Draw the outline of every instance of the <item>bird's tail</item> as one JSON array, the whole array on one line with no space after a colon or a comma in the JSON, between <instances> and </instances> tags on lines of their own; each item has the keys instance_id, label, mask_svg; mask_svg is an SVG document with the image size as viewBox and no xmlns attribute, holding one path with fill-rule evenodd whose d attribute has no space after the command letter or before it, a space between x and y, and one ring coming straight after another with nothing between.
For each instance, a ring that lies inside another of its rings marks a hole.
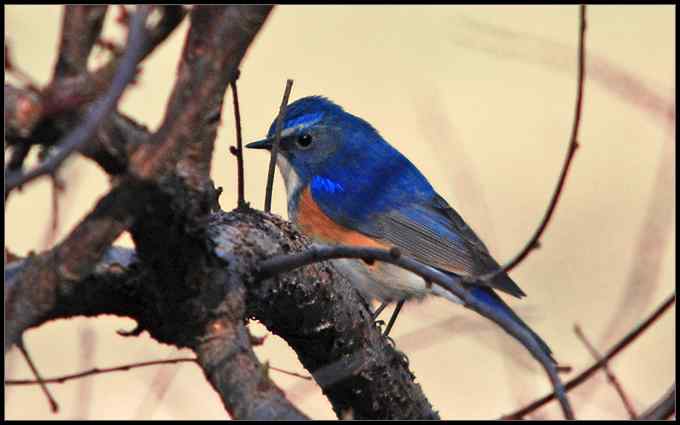
<instances>
[{"instance_id":1,"label":"bird's tail","mask_svg":"<svg viewBox=\"0 0 680 425\"><path fill-rule=\"evenodd\" d=\"M534 332L497 294L490 288L470 285L469 288L472 295L480 301L490 306L500 313L508 317L514 322L519 324L531 334L544 353L555 363L556 362L552 355L552 351L539 335Z\"/></svg>"}]
</instances>

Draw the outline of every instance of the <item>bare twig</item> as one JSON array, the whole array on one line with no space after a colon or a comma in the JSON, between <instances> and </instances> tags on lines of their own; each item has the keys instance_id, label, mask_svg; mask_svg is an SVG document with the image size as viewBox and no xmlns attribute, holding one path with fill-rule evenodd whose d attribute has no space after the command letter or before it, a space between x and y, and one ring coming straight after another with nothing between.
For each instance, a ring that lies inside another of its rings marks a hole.
<instances>
[{"instance_id":1,"label":"bare twig","mask_svg":"<svg viewBox=\"0 0 680 425\"><path fill-rule=\"evenodd\" d=\"M256 276L260 279L265 278L306 265L330 259L347 258L382 261L399 266L439 285L464 301L465 306L475 311L494 322L524 345L545 369L552 383L566 418L573 418L573 413L557 371L554 361L541 349L533 336L525 329L506 316L500 314L485 304L472 297L461 285L461 278L450 276L407 257L403 257L397 247L389 250L351 246L316 246L300 254L274 256L261 262L256 271Z\"/></svg>"},{"instance_id":2,"label":"bare twig","mask_svg":"<svg viewBox=\"0 0 680 425\"><path fill-rule=\"evenodd\" d=\"M244 177L244 163L243 152L241 122L240 110L237 87L237 82L239 71L230 84L232 88L235 122L237 145L235 152L235 154L237 161L237 184L238 190L237 207L240 209L247 208L247 204L245 200L244 188L245 184Z\"/></svg>"},{"instance_id":3,"label":"bare twig","mask_svg":"<svg viewBox=\"0 0 680 425\"><path fill-rule=\"evenodd\" d=\"M294 372L268 365L269 369L276 371L280 373L299 378L304 380L308 380L311 381L312 377Z\"/></svg>"},{"instance_id":4,"label":"bare twig","mask_svg":"<svg viewBox=\"0 0 680 425\"><path fill-rule=\"evenodd\" d=\"M24 357L32 372L36 378L35 382L39 384L41 389L45 395L50 405L50 408L53 413L57 413L59 411L59 407L57 403L47 388L45 384L45 380L41 376L25 347L24 342L22 337L17 344L17 346Z\"/></svg>"},{"instance_id":5,"label":"bare twig","mask_svg":"<svg viewBox=\"0 0 680 425\"><path fill-rule=\"evenodd\" d=\"M275 134L275 138L271 149L271 153L268 171L266 190L265 197L264 212L271 212L271 205L274 175L276 163L279 147L283 121L287 107L289 98L293 83L293 80L288 79L286 85L278 116L276 121Z\"/></svg>"},{"instance_id":6,"label":"bare twig","mask_svg":"<svg viewBox=\"0 0 680 425\"><path fill-rule=\"evenodd\" d=\"M640 415L639 419L644 420L665 420L671 417L676 412L676 384L674 382L669 390L653 405L647 410Z\"/></svg>"},{"instance_id":7,"label":"bare twig","mask_svg":"<svg viewBox=\"0 0 680 425\"><path fill-rule=\"evenodd\" d=\"M143 367L166 364L171 364L187 362L197 363L195 358L178 358L176 359L171 359L150 361L134 363L125 365L107 368L94 368L84 371L76 373L47 379L43 379L43 383L51 383L62 384L68 381L83 378L89 376L114 372L121 372ZM35 380L5 380L5 385L33 385L39 382Z\"/></svg>"},{"instance_id":8,"label":"bare twig","mask_svg":"<svg viewBox=\"0 0 680 425\"><path fill-rule=\"evenodd\" d=\"M577 376L568 382L565 387L568 391L584 382L607 362L613 358L647 329L671 306L675 303L675 291L646 319L633 329L604 355L601 361L597 362ZM555 393L553 392L508 415L504 416L503 419L521 419L528 414L536 410L555 398Z\"/></svg>"},{"instance_id":9,"label":"bare twig","mask_svg":"<svg viewBox=\"0 0 680 425\"><path fill-rule=\"evenodd\" d=\"M101 123L115 107L121 95L136 73L136 67L146 42L145 21L152 7L144 5L139 7L133 18L128 38L127 47L118 69L107 92L93 105L86 115L81 125L77 127L71 132L59 143L60 151L32 170L26 173L15 172L6 176L5 185L5 191L7 192L37 177L47 174L54 173L61 163L76 150L81 148L94 134Z\"/></svg>"},{"instance_id":10,"label":"bare twig","mask_svg":"<svg viewBox=\"0 0 680 425\"><path fill-rule=\"evenodd\" d=\"M637 414L634 407L624 391L620 383L617 378L610 369L608 363L603 359L601 355L587 338L578 324L574 324L574 330L576 334L586 347L596 361L603 363L602 369L603 369L609 381L615 389L622 401L631 419L637 419Z\"/></svg>"},{"instance_id":11,"label":"bare twig","mask_svg":"<svg viewBox=\"0 0 680 425\"><path fill-rule=\"evenodd\" d=\"M578 65L577 92L574 117L568 149L558 182L547 210L539 226L525 246L515 257L501 268L493 272L480 276L472 276L465 279L473 281L477 280L490 281L499 274L510 271L525 259L529 253L540 246L540 239L550 221L555 210L563 189L573 157L579 145L578 140L578 135L581 119L585 73L585 42L586 20L586 5L580 5L580 26L578 56Z\"/></svg>"}]
</instances>

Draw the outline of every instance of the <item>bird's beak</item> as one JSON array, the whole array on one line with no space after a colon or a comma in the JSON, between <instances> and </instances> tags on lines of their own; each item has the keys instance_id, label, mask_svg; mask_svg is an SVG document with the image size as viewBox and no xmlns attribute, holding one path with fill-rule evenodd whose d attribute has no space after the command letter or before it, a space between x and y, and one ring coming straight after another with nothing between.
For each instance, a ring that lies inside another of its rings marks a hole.
<instances>
[{"instance_id":1,"label":"bird's beak","mask_svg":"<svg viewBox=\"0 0 680 425\"><path fill-rule=\"evenodd\" d=\"M262 140L250 143L246 145L246 148L255 149L265 149L270 150L272 146L273 142L273 139L264 139Z\"/></svg>"},{"instance_id":2,"label":"bird's beak","mask_svg":"<svg viewBox=\"0 0 680 425\"><path fill-rule=\"evenodd\" d=\"M265 149L269 150L271 149L275 139L275 136L251 143L247 145L246 144L246 148L255 149ZM287 128L282 131L280 137L282 142L285 139L294 135L298 129L296 126L291 128Z\"/></svg>"}]
</instances>

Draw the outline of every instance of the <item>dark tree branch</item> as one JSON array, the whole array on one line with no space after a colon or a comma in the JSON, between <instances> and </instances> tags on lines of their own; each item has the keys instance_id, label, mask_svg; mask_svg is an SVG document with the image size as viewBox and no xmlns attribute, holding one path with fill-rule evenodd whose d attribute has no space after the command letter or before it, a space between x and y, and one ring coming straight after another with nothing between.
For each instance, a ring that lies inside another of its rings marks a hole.
<instances>
[{"instance_id":1,"label":"dark tree branch","mask_svg":"<svg viewBox=\"0 0 680 425\"><path fill-rule=\"evenodd\" d=\"M233 77L247 48L271 11L271 6L235 7L195 6L191 13L191 28L183 51L176 84L170 98L163 123L150 142L139 148L132 156L131 172L144 179L152 175L162 175L174 168L181 155L185 164L191 168L198 167L200 172L206 174L210 167L210 160L224 92L229 82ZM197 127L204 129L203 140L190 130ZM187 153L182 149L188 145Z\"/></svg>"},{"instance_id":2,"label":"dark tree branch","mask_svg":"<svg viewBox=\"0 0 680 425\"><path fill-rule=\"evenodd\" d=\"M158 265L142 262L128 250L115 248L108 251L93 273L79 281L65 280L62 284L70 286L70 290L61 292L50 310L34 326L59 318L113 314L132 318L138 322L139 326L160 342L193 349L197 355L197 362L220 395L228 411L237 419L305 419L303 415L284 398L283 394L267 376L262 373L264 369L254 355L248 334L244 324L244 287L239 269L225 268L221 261L194 258L211 245L207 243L203 247L195 246L194 251L181 253L191 258L192 269L182 273L185 278L170 282L166 274L156 271ZM22 270L29 261L9 266L6 275L6 290L24 284ZM10 318L8 327L16 326Z\"/></svg>"},{"instance_id":3,"label":"dark tree branch","mask_svg":"<svg viewBox=\"0 0 680 425\"><path fill-rule=\"evenodd\" d=\"M472 276L465 279L471 281L490 281L495 278L498 274L505 272L509 272L526 258L532 251L540 246L540 239L550 221L555 210L560 197L575 153L579 145L578 138L578 134L580 126L585 76L585 42L586 20L586 5L580 5L580 24L578 58L577 94L576 98L574 118L571 133L569 146L557 185L545 214L540 224L530 239L522 250L510 261L505 265L496 271L479 276Z\"/></svg>"},{"instance_id":4,"label":"dark tree branch","mask_svg":"<svg viewBox=\"0 0 680 425\"><path fill-rule=\"evenodd\" d=\"M82 64L78 66L66 66L71 72L63 72L63 66L57 65L54 80L42 91L20 89L24 95L19 98L8 96L8 87L13 93L20 90L7 85L5 91L5 110L7 126L6 139L16 152L17 159L35 143L49 147L56 145L72 125L78 121L82 107L102 94L110 84L121 59L115 58L95 71L88 72L81 59L70 57L77 53L89 55L91 45L90 38L78 35L92 32L79 27L84 24L77 17L88 16L89 7L84 6L66 6L62 45L66 51L59 51L64 64ZM148 130L121 113L111 113L97 131L95 137L82 147L82 154L94 160L109 174L116 175L126 171L130 153L149 138ZM147 41L144 45L140 61L145 58L176 29L187 13L182 6L158 6L158 10L162 13L160 20L153 28L148 29Z\"/></svg>"},{"instance_id":5,"label":"dark tree branch","mask_svg":"<svg viewBox=\"0 0 680 425\"><path fill-rule=\"evenodd\" d=\"M287 403L280 392L266 377L266 369L250 354L250 338L242 326L244 315L255 317L287 341L298 353L302 362L323 388L339 416L351 408L355 418L438 418L411 373L402 354L396 351L380 333L352 286L326 264L304 267L273 279L257 281L249 274L260 260L284 249L304 250L309 242L285 221L252 211L214 214L201 228L192 230L208 239L192 248L199 251L208 249L217 257L200 259L197 252L185 250L173 263L187 262L175 269L176 277L157 269L164 266L156 261L137 260L128 250L110 249L92 274L80 281L66 280L69 290L60 292L52 308L31 326L36 326L54 319L84 315L114 314L134 318L140 327L161 342L194 349L207 377L221 396L227 408L235 417L244 418L276 412L276 417L289 418L299 414L285 407ZM9 265L6 274L6 292L24 284L22 270L31 265L29 260ZM8 317L7 330L15 328L14 317Z\"/></svg>"},{"instance_id":6,"label":"dark tree branch","mask_svg":"<svg viewBox=\"0 0 680 425\"><path fill-rule=\"evenodd\" d=\"M15 172L5 176L5 191L9 192L13 189L37 177L54 172L59 166L71 153L80 148L92 137L103 120L115 107L121 95L133 77L145 43L145 22L150 10L150 6L140 6L132 21L126 51L110 86L106 93L92 107L85 117L81 125L77 127L71 132L59 143L60 151L32 170L25 173Z\"/></svg>"},{"instance_id":7,"label":"dark tree branch","mask_svg":"<svg viewBox=\"0 0 680 425\"><path fill-rule=\"evenodd\" d=\"M271 150L270 160L268 170L265 198L264 211L269 213L271 210L271 205L273 186L273 182L277 157L279 148L283 120L285 115L291 90L292 90L293 80L288 79L286 85L278 116L277 117L275 131L275 138Z\"/></svg>"},{"instance_id":8,"label":"dark tree branch","mask_svg":"<svg viewBox=\"0 0 680 425\"><path fill-rule=\"evenodd\" d=\"M646 319L633 329L604 355L601 360L595 363L576 377L569 381L565 386L568 391L588 380L588 378L613 358L645 331L675 303L675 293L673 293ZM555 398L555 393L551 393L510 414L502 417L505 419L521 419L525 416L541 407Z\"/></svg>"},{"instance_id":9,"label":"dark tree branch","mask_svg":"<svg viewBox=\"0 0 680 425\"><path fill-rule=\"evenodd\" d=\"M244 164L244 160L242 139L241 122L240 107L238 97L237 82L240 72L237 72L236 77L231 82L233 101L237 145L235 150L230 151L236 156L237 164L237 208L242 209L247 208L248 204L245 200L245 195Z\"/></svg>"},{"instance_id":10,"label":"dark tree branch","mask_svg":"<svg viewBox=\"0 0 680 425\"><path fill-rule=\"evenodd\" d=\"M5 286L5 313L6 317L5 340L5 353L18 341L24 330L42 322L44 316L52 310L58 301L59 294L73 290L69 281L76 281L89 274L110 244L126 229L132 224L135 212L129 210L135 207L143 209L139 202L151 201L154 191L151 186L131 183L117 187L101 199L97 205L64 241L48 252L28 258L16 284Z\"/></svg>"},{"instance_id":11,"label":"dark tree branch","mask_svg":"<svg viewBox=\"0 0 680 425\"><path fill-rule=\"evenodd\" d=\"M243 349L246 347L250 348L250 339L248 331L241 320L230 320L221 319L211 322L203 343L196 348L198 360L208 380L219 393L232 418L256 418L260 420L299 420L307 418L287 400L283 391L278 388L265 373L266 369L259 363L252 349ZM238 400L248 400L247 404Z\"/></svg>"},{"instance_id":12,"label":"dark tree branch","mask_svg":"<svg viewBox=\"0 0 680 425\"><path fill-rule=\"evenodd\" d=\"M296 231L291 224L274 216L251 210L247 212L235 211L227 215L215 216L211 226L211 239L215 241L217 254L230 264L241 264L243 276L248 282L247 309L248 315L260 321L272 332L284 339L296 351L301 362L311 373L331 403L338 417L343 417L350 408L355 419L439 419L409 369L407 360L381 333L372 320L370 312L351 284L343 278L327 262L305 267L267 279L250 275L260 260L285 252L298 252L309 248L309 240ZM234 229L243 229L238 236L243 246L233 246ZM250 259L250 265L242 264L244 257Z\"/></svg>"},{"instance_id":13,"label":"dark tree branch","mask_svg":"<svg viewBox=\"0 0 680 425\"><path fill-rule=\"evenodd\" d=\"M554 361L540 347L532 335L525 329L506 316L475 299L469 293L461 284L460 278L450 276L407 257L402 257L398 249L394 248L389 251L381 249L346 246L315 246L307 251L300 254L278 256L265 260L258 265L257 274L262 277L270 276L305 265L325 260L337 258L358 258L366 260L378 260L396 265L417 274L426 280L439 285L464 301L465 306L475 311L494 322L525 346L546 371L554 388L566 418L573 419L573 413L569 404Z\"/></svg>"}]
</instances>

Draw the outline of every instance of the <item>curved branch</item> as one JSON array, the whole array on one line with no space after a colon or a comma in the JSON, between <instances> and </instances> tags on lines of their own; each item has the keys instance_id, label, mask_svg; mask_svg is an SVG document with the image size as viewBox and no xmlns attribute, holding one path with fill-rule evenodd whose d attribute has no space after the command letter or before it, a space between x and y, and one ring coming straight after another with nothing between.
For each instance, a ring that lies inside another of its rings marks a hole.
<instances>
[{"instance_id":1,"label":"curved branch","mask_svg":"<svg viewBox=\"0 0 680 425\"><path fill-rule=\"evenodd\" d=\"M499 274L509 272L526 258L532 251L540 246L540 239L550 221L555 210L563 189L575 152L579 146L578 139L578 134L580 126L585 75L585 41L586 19L586 5L580 5L580 33L579 37L577 91L574 116L569 145L568 149L558 182L547 209L538 227L530 239L525 246L515 257L502 267L495 271L483 275L466 277L467 281L491 281Z\"/></svg>"}]
</instances>

